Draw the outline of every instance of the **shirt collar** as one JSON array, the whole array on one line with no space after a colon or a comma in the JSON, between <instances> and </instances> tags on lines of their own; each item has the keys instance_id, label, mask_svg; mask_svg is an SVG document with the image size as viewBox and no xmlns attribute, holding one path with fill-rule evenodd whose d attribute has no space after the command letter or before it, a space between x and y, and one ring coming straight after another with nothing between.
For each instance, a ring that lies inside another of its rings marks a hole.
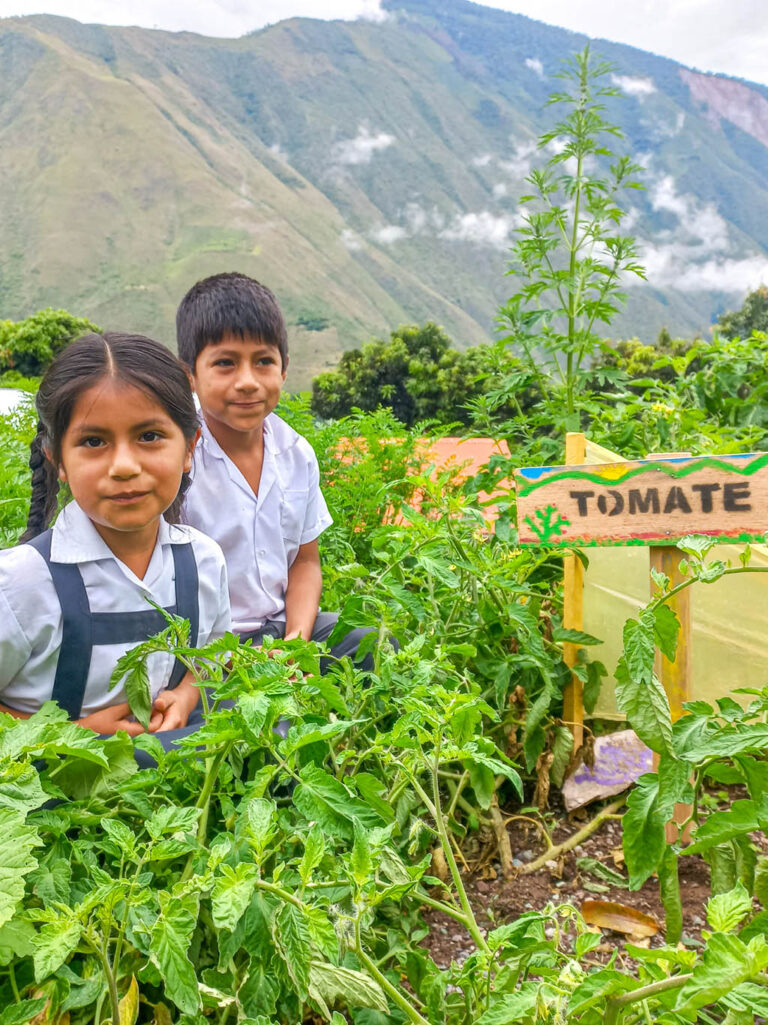
<instances>
[{"instance_id":1,"label":"shirt collar","mask_svg":"<svg viewBox=\"0 0 768 1025\"><path fill-rule=\"evenodd\" d=\"M115 558L114 554L100 535L86 514L74 500L64 506L53 527L51 547L51 560L58 563L77 564ZM161 517L156 547L171 543L171 528L165 519Z\"/></svg>"},{"instance_id":2,"label":"shirt collar","mask_svg":"<svg viewBox=\"0 0 768 1025\"><path fill-rule=\"evenodd\" d=\"M212 433L204 418L200 418L202 419L200 444L214 457L223 460L231 459L222 448ZM271 413L265 418L263 425L263 433L265 449L274 450L275 443L274 432L274 427L272 421L275 414Z\"/></svg>"}]
</instances>

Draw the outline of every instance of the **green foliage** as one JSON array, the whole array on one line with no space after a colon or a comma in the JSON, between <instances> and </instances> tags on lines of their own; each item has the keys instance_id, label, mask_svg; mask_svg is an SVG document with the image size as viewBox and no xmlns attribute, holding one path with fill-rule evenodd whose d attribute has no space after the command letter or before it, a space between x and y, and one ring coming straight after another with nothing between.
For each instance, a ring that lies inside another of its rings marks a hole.
<instances>
[{"instance_id":1,"label":"green foliage","mask_svg":"<svg viewBox=\"0 0 768 1025\"><path fill-rule=\"evenodd\" d=\"M617 93L602 82L614 69L610 64L596 62L587 47L564 65L565 91L553 94L548 103L566 105L565 117L539 138L539 148L556 150L542 168L533 170L527 179L533 190L519 201L528 205L508 273L520 279L522 288L499 310L499 324L508 334L505 340L522 353L547 402L563 402L567 417L575 416L577 395L584 389L584 372L603 345L595 325L609 324L623 298L620 280L629 273L642 276L633 237L617 234L624 215L617 198L626 189L639 187L633 176L641 169L625 155L613 162L607 142L622 136L620 129L605 119L604 99Z\"/></svg>"},{"instance_id":2,"label":"green foliage","mask_svg":"<svg viewBox=\"0 0 768 1025\"><path fill-rule=\"evenodd\" d=\"M719 317L717 323L717 329L718 333L728 339L746 339L756 333L768 334L768 287L763 285L747 296L740 310L727 312Z\"/></svg>"},{"instance_id":3,"label":"green foliage","mask_svg":"<svg viewBox=\"0 0 768 1025\"><path fill-rule=\"evenodd\" d=\"M0 416L0 548L15 544L26 525L30 495L30 479L28 461L31 442L36 432L36 415L31 401L26 399L12 413Z\"/></svg>"},{"instance_id":4,"label":"green foliage","mask_svg":"<svg viewBox=\"0 0 768 1025\"><path fill-rule=\"evenodd\" d=\"M0 321L0 372L15 371L26 377L41 375L59 351L71 341L88 332L100 330L87 319L76 317L65 310L55 310L47 308L17 323L9 320Z\"/></svg>"},{"instance_id":5,"label":"green foliage","mask_svg":"<svg viewBox=\"0 0 768 1025\"><path fill-rule=\"evenodd\" d=\"M444 424L467 424L470 418L469 405L484 394L487 378L501 368L511 370L516 361L497 347L478 346L461 353L451 347L451 341L442 329L431 321L421 326L402 326L391 332L389 340L374 339L360 349L344 352L336 371L321 374L313 381L312 408L315 415L325 419L337 419L350 415L353 410L372 411L380 407L390 409L397 420L409 427L418 421L429 420Z\"/></svg>"}]
</instances>

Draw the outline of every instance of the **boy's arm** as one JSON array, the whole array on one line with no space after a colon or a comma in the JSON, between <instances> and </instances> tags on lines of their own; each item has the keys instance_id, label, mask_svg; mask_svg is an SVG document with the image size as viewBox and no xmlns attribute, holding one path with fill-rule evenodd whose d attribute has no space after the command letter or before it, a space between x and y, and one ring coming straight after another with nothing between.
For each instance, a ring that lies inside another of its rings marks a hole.
<instances>
[{"instance_id":1,"label":"boy's arm","mask_svg":"<svg viewBox=\"0 0 768 1025\"><path fill-rule=\"evenodd\" d=\"M300 636L306 640L311 639L315 621L317 616L322 588L322 576L317 539L300 546L295 559L289 569L285 597L286 628L285 639L290 640Z\"/></svg>"}]
</instances>

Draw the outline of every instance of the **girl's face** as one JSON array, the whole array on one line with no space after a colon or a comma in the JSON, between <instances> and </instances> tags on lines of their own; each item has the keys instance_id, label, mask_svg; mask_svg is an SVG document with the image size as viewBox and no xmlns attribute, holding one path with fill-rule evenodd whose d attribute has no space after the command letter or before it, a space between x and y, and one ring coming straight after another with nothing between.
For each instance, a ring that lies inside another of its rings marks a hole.
<instances>
[{"instance_id":1,"label":"girl's face","mask_svg":"<svg viewBox=\"0 0 768 1025\"><path fill-rule=\"evenodd\" d=\"M180 428L158 402L141 390L119 379L109 377L100 381L79 396L68 427L62 439L59 478L68 484L74 499L86 513L106 543L116 552L127 544L155 546L160 517L177 496L183 472L190 470L195 440L187 441Z\"/></svg>"}]
</instances>

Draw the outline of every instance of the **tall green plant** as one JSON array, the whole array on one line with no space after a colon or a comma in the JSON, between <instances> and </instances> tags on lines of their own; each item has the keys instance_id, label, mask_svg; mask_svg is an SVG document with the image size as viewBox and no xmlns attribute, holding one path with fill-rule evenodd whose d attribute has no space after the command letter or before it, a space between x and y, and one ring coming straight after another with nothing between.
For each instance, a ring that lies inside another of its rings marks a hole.
<instances>
[{"instance_id":1,"label":"tall green plant","mask_svg":"<svg viewBox=\"0 0 768 1025\"><path fill-rule=\"evenodd\" d=\"M623 136L621 130L604 117L604 100L617 92L603 82L614 66L594 59L588 46L565 64L561 76L567 84L565 91L552 94L547 105L563 105L568 113L539 139L539 150L553 153L542 168L533 170L527 180L534 190L519 201L527 207L508 273L520 279L521 287L500 310L499 323L508 333L506 341L521 351L550 407L563 401L568 419L574 419L589 360L604 345L595 326L609 323L622 299L621 280L624 274L645 275L636 258L635 238L617 233L624 215L617 198L626 189L641 187L634 177L640 169L626 154L611 162L613 155L606 142Z\"/></svg>"}]
</instances>

